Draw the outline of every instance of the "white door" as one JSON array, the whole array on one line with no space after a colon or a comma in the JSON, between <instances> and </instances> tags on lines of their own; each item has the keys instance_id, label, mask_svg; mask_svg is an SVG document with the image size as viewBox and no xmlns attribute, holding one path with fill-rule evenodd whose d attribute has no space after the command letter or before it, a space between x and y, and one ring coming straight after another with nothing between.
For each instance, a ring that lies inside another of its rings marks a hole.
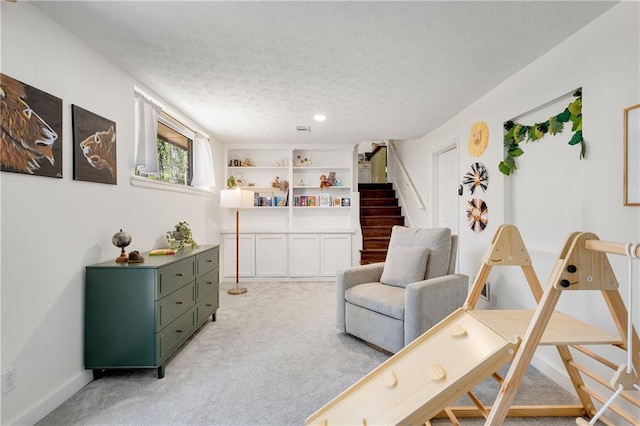
<instances>
[{"instance_id":1,"label":"white door","mask_svg":"<svg viewBox=\"0 0 640 426\"><path fill-rule=\"evenodd\" d=\"M438 206L436 222L438 227L449 227L453 234L458 234L459 226L459 202L458 187L459 183L458 168L458 157L457 146L454 146L438 154L437 191Z\"/></svg>"}]
</instances>

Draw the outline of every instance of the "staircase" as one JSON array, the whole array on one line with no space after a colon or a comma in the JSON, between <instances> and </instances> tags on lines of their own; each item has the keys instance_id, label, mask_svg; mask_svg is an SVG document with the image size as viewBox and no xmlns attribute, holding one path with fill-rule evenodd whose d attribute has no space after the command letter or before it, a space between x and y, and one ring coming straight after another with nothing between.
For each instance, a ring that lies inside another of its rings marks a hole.
<instances>
[{"instance_id":1,"label":"staircase","mask_svg":"<svg viewBox=\"0 0 640 426\"><path fill-rule=\"evenodd\" d=\"M391 230L394 225L404 225L404 218L401 214L401 208L398 203L392 183L365 183L357 185L360 196L360 221L363 239L360 264L366 264L385 261Z\"/></svg>"}]
</instances>

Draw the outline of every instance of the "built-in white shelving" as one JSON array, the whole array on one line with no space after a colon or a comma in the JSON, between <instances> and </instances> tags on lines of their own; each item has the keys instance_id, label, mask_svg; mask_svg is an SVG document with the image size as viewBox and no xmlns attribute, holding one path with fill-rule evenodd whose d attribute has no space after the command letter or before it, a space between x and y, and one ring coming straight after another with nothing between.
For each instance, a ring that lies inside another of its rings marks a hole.
<instances>
[{"instance_id":1,"label":"built-in white shelving","mask_svg":"<svg viewBox=\"0 0 640 426\"><path fill-rule=\"evenodd\" d=\"M226 166L226 180L228 184L254 193L255 206L240 210L240 277L245 279L281 277L334 277L336 270L352 266L352 236L356 231L358 223L358 193L354 192L356 155L355 146L326 147L320 146L281 148L268 148L252 146L235 146L227 150ZM230 211L223 214L223 278L235 278L235 215ZM321 174L332 181L333 185L320 188Z\"/></svg>"}]
</instances>

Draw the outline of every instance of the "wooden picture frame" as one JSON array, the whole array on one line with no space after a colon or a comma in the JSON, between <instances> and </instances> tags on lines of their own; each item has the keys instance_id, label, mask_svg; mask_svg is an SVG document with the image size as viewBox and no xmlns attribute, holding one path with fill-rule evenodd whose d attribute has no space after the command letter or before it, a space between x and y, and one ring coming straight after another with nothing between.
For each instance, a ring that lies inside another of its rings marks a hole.
<instances>
[{"instance_id":1,"label":"wooden picture frame","mask_svg":"<svg viewBox=\"0 0 640 426\"><path fill-rule=\"evenodd\" d=\"M624 206L640 206L640 104L624 109L624 122L623 126L624 142L623 149L624 153L623 176L623 202Z\"/></svg>"}]
</instances>

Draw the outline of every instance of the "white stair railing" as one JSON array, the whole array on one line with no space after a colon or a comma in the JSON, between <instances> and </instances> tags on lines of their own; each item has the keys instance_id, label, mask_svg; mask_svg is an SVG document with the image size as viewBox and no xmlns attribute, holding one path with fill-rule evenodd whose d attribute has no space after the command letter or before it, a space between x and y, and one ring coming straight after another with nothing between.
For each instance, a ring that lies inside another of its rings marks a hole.
<instances>
[{"instance_id":1,"label":"white stair railing","mask_svg":"<svg viewBox=\"0 0 640 426\"><path fill-rule=\"evenodd\" d=\"M425 210L425 206L411 178L407 172L401 159L397 152L397 149L394 141L388 141L392 149L393 155L390 155L388 159L392 159L393 167L388 169L393 172L392 177L393 181L399 191L399 196L401 200L403 199L404 189L408 189L413 196L415 202L421 210Z\"/></svg>"}]
</instances>

